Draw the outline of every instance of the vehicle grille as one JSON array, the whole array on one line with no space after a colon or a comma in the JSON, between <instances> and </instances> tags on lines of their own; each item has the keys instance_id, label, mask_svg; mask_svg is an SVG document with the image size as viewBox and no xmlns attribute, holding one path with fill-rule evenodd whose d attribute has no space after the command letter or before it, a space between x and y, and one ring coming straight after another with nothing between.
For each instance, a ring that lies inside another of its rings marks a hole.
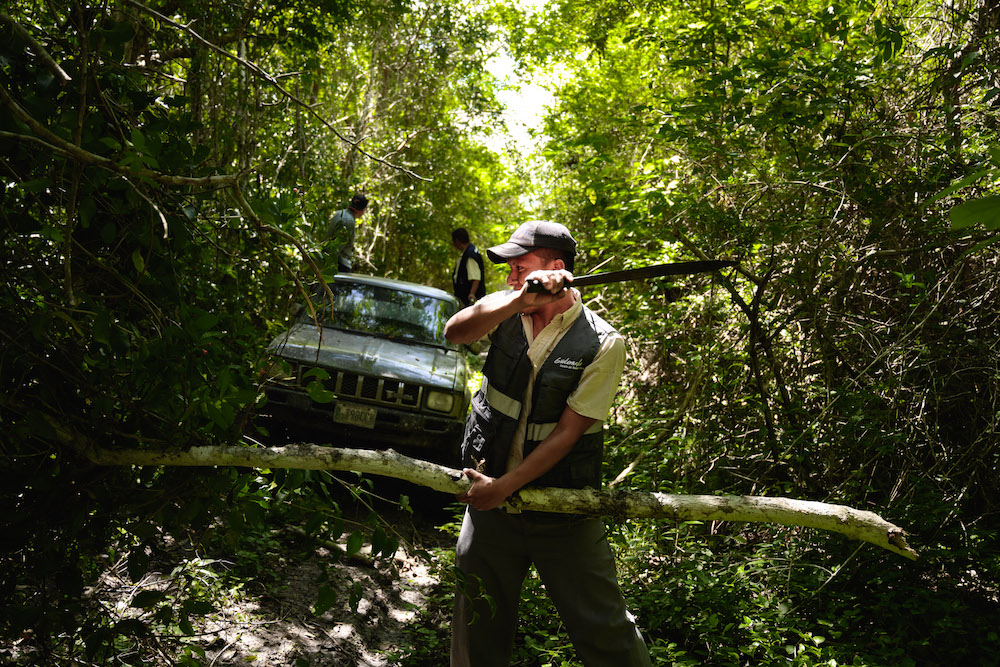
<instances>
[{"instance_id":1,"label":"vehicle grille","mask_svg":"<svg viewBox=\"0 0 1000 667\"><path fill-rule=\"evenodd\" d=\"M421 387L415 384L343 371L332 371L326 369L331 378L322 382L323 386L340 398L361 400L367 402L402 408L419 408L421 400ZM307 366L299 366L295 375L301 386L303 374L312 369ZM307 378L307 382L312 378Z\"/></svg>"}]
</instances>

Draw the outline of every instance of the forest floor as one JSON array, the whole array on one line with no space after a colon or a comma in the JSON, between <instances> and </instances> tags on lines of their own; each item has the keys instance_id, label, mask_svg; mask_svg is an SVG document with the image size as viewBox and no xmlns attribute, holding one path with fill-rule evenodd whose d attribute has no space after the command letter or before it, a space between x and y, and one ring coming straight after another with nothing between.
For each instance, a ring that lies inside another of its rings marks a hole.
<instances>
[{"instance_id":1,"label":"forest floor","mask_svg":"<svg viewBox=\"0 0 1000 667\"><path fill-rule=\"evenodd\" d=\"M307 667L389 667L399 664L399 658L412 649L406 630L419 616L448 623L451 595L445 592L436 571L440 560L449 558L455 537L440 526L454 522L457 510L451 498L412 487L400 488L404 483L385 479L375 490L387 500L405 493L411 497L412 513L386 501L374 506L385 528L395 534L401 545L392 558L372 558L368 543L354 556L346 557L349 528L336 540L319 547L295 528L282 529L262 552L259 577L241 578L237 588L224 591L214 586L213 611L194 623L194 633L178 653L177 644L162 642L158 652L164 664L199 664L209 667L244 665ZM114 569L106 573L102 587L106 593L118 591L118 608L126 608L139 590L155 590L161 581L176 581L179 567L192 568L191 554L185 554L174 563L165 560L138 585L128 584L123 577L114 582ZM370 522L371 507L346 499L340 506L347 525ZM241 564L229 559L204 560L205 568L194 568L190 578L204 581L217 576L220 564L237 570ZM324 594L329 608L317 615L316 604ZM447 646L443 646L440 665L447 663Z\"/></svg>"},{"instance_id":2,"label":"forest floor","mask_svg":"<svg viewBox=\"0 0 1000 667\"><path fill-rule=\"evenodd\" d=\"M420 615L450 616L450 609L441 604L451 599L437 594L441 586L436 570L436 552L454 547L454 538L438 526L454 520L454 513L446 508L451 499L443 495L409 489L413 512L407 512L392 503L381 503L375 507L384 525L397 533L401 545L392 558L372 558L368 543L354 557L345 557L349 529L331 546L303 550L295 548L300 540L291 539L274 583L252 587L242 602L225 611L207 630L215 638L204 644L209 665L252 665L311 667L391 667L411 641L405 630ZM345 502L340 505L347 521L364 524L371 512L367 505ZM326 586L334 604L320 615L314 613L319 587ZM402 483L384 479L377 492L390 500ZM445 652L440 665L449 660Z\"/></svg>"}]
</instances>

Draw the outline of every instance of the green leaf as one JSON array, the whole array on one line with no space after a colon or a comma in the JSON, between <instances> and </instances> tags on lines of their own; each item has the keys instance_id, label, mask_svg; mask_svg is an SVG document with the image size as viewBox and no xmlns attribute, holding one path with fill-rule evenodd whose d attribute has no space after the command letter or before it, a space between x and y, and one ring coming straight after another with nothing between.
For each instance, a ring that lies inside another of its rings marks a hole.
<instances>
[{"instance_id":1,"label":"green leaf","mask_svg":"<svg viewBox=\"0 0 1000 667\"><path fill-rule=\"evenodd\" d=\"M965 187L974 183L980 180L992 171L989 167L969 175L952 184L947 188L928 199L925 205L929 205L949 196Z\"/></svg>"},{"instance_id":2,"label":"green leaf","mask_svg":"<svg viewBox=\"0 0 1000 667\"><path fill-rule=\"evenodd\" d=\"M319 530L324 522L325 518L323 512L314 512L309 516L303 529L310 535L316 534Z\"/></svg>"},{"instance_id":3,"label":"green leaf","mask_svg":"<svg viewBox=\"0 0 1000 667\"><path fill-rule=\"evenodd\" d=\"M216 607L209 602L202 600L186 600L183 605L183 609L184 613L188 614L205 615L216 611Z\"/></svg>"},{"instance_id":4,"label":"green leaf","mask_svg":"<svg viewBox=\"0 0 1000 667\"><path fill-rule=\"evenodd\" d=\"M80 200L78 208L78 212L82 226L84 227L88 227L96 212L96 200L92 197L86 197Z\"/></svg>"},{"instance_id":5,"label":"green leaf","mask_svg":"<svg viewBox=\"0 0 1000 667\"><path fill-rule=\"evenodd\" d=\"M135 36L136 32L135 28L128 22L123 21L116 24L109 29L104 29L99 31L107 43L115 45L123 44L131 39Z\"/></svg>"},{"instance_id":6,"label":"green leaf","mask_svg":"<svg viewBox=\"0 0 1000 667\"><path fill-rule=\"evenodd\" d=\"M201 333L210 331L218 322L220 318L217 314L211 313L204 313L195 320L193 324L193 331L198 333L195 335L200 335Z\"/></svg>"},{"instance_id":7,"label":"green leaf","mask_svg":"<svg viewBox=\"0 0 1000 667\"><path fill-rule=\"evenodd\" d=\"M162 605L153 616L153 620L157 622L157 623L168 624L172 622L174 615L172 607L169 605Z\"/></svg>"},{"instance_id":8,"label":"green leaf","mask_svg":"<svg viewBox=\"0 0 1000 667\"><path fill-rule=\"evenodd\" d=\"M978 252L992 245L1000 243L1000 237L992 237L975 245L962 253L959 257L964 257Z\"/></svg>"},{"instance_id":9,"label":"green leaf","mask_svg":"<svg viewBox=\"0 0 1000 667\"><path fill-rule=\"evenodd\" d=\"M381 526L378 526L375 531L371 539L373 556L378 556L386 546L387 536L384 530Z\"/></svg>"},{"instance_id":10,"label":"green leaf","mask_svg":"<svg viewBox=\"0 0 1000 667\"><path fill-rule=\"evenodd\" d=\"M385 542L381 551L381 555L386 558L393 558L398 550L399 548L399 541L392 537L388 537Z\"/></svg>"},{"instance_id":11,"label":"green leaf","mask_svg":"<svg viewBox=\"0 0 1000 667\"><path fill-rule=\"evenodd\" d=\"M243 504L243 510L247 523L251 525L261 525L266 517L266 511L258 504L252 502Z\"/></svg>"},{"instance_id":12,"label":"green leaf","mask_svg":"<svg viewBox=\"0 0 1000 667\"><path fill-rule=\"evenodd\" d=\"M360 602L363 597L363 590L359 581L354 581L352 585L349 600L349 607L356 613L358 609Z\"/></svg>"},{"instance_id":13,"label":"green leaf","mask_svg":"<svg viewBox=\"0 0 1000 667\"><path fill-rule=\"evenodd\" d=\"M189 98L182 95L171 95L163 98L163 101L167 106L175 108L184 108L189 102Z\"/></svg>"},{"instance_id":14,"label":"green leaf","mask_svg":"<svg viewBox=\"0 0 1000 667\"><path fill-rule=\"evenodd\" d=\"M320 381L315 380L307 385L306 389L311 398L318 403L331 403L335 398L335 394L324 387Z\"/></svg>"},{"instance_id":15,"label":"green leaf","mask_svg":"<svg viewBox=\"0 0 1000 667\"><path fill-rule=\"evenodd\" d=\"M981 224L991 230L1000 228L1000 196L995 195L985 198L964 202L953 207L949 213L953 229L963 229L977 224Z\"/></svg>"},{"instance_id":16,"label":"green leaf","mask_svg":"<svg viewBox=\"0 0 1000 667\"><path fill-rule=\"evenodd\" d=\"M117 235L117 228L113 222L108 222L102 226L101 233L100 231L101 240L107 244L111 244L115 239Z\"/></svg>"},{"instance_id":17,"label":"green leaf","mask_svg":"<svg viewBox=\"0 0 1000 667\"><path fill-rule=\"evenodd\" d=\"M144 152L146 144L145 136L137 129L133 129L131 133L131 141L136 150L140 152Z\"/></svg>"},{"instance_id":18,"label":"green leaf","mask_svg":"<svg viewBox=\"0 0 1000 667\"><path fill-rule=\"evenodd\" d=\"M329 585L323 585L318 592L317 601L313 609L315 615L320 616L333 607L337 602L337 594Z\"/></svg>"},{"instance_id":19,"label":"green leaf","mask_svg":"<svg viewBox=\"0 0 1000 667\"><path fill-rule=\"evenodd\" d=\"M165 599L165 592L148 590L139 592L133 599L129 606L137 608L147 609L154 606Z\"/></svg>"},{"instance_id":20,"label":"green leaf","mask_svg":"<svg viewBox=\"0 0 1000 667\"><path fill-rule=\"evenodd\" d=\"M144 259L140 250L136 249L132 254L132 261L134 266L139 274L145 274L146 270Z\"/></svg>"},{"instance_id":21,"label":"green leaf","mask_svg":"<svg viewBox=\"0 0 1000 667\"><path fill-rule=\"evenodd\" d=\"M246 522L244 514L238 510L234 510L228 513L228 528L237 533L242 533L245 528Z\"/></svg>"},{"instance_id":22,"label":"green leaf","mask_svg":"<svg viewBox=\"0 0 1000 667\"><path fill-rule=\"evenodd\" d=\"M356 531L349 536L347 544L347 556L349 557L354 555L359 552L363 544L363 537L361 533Z\"/></svg>"},{"instance_id":23,"label":"green leaf","mask_svg":"<svg viewBox=\"0 0 1000 667\"><path fill-rule=\"evenodd\" d=\"M45 413L33 409L27 416L26 421L32 431L37 437L56 438L56 432Z\"/></svg>"},{"instance_id":24,"label":"green leaf","mask_svg":"<svg viewBox=\"0 0 1000 667\"><path fill-rule=\"evenodd\" d=\"M63 227L54 225L45 225L42 230L43 235L56 243L62 244L65 240L65 233Z\"/></svg>"},{"instance_id":25,"label":"green leaf","mask_svg":"<svg viewBox=\"0 0 1000 667\"><path fill-rule=\"evenodd\" d=\"M143 549L139 548L132 551L129 555L127 567L128 573L132 582L137 582L148 572L149 566L149 558Z\"/></svg>"},{"instance_id":26,"label":"green leaf","mask_svg":"<svg viewBox=\"0 0 1000 667\"><path fill-rule=\"evenodd\" d=\"M110 628L104 627L87 636L84 640L85 646L85 653L91 661L97 653L108 644L112 642L114 635Z\"/></svg>"},{"instance_id":27,"label":"green leaf","mask_svg":"<svg viewBox=\"0 0 1000 667\"><path fill-rule=\"evenodd\" d=\"M21 189L31 193L38 193L43 191L52 185L52 180L48 178L41 178L22 182L18 184Z\"/></svg>"},{"instance_id":28,"label":"green leaf","mask_svg":"<svg viewBox=\"0 0 1000 667\"><path fill-rule=\"evenodd\" d=\"M330 540L336 540L343 534L344 530L344 522L341 517L337 517L333 524L330 528L329 535Z\"/></svg>"},{"instance_id":29,"label":"green leaf","mask_svg":"<svg viewBox=\"0 0 1000 667\"><path fill-rule=\"evenodd\" d=\"M327 380L331 378L329 372L321 368L313 368L303 374L303 378L313 377L319 380Z\"/></svg>"},{"instance_id":30,"label":"green leaf","mask_svg":"<svg viewBox=\"0 0 1000 667\"><path fill-rule=\"evenodd\" d=\"M115 138L106 136L99 139L99 142L103 144L114 151L120 151L122 148L121 144Z\"/></svg>"},{"instance_id":31,"label":"green leaf","mask_svg":"<svg viewBox=\"0 0 1000 667\"><path fill-rule=\"evenodd\" d=\"M149 636L150 633L147 625L138 619L124 619L115 624L114 631L121 635L130 635L139 637L144 636Z\"/></svg>"}]
</instances>

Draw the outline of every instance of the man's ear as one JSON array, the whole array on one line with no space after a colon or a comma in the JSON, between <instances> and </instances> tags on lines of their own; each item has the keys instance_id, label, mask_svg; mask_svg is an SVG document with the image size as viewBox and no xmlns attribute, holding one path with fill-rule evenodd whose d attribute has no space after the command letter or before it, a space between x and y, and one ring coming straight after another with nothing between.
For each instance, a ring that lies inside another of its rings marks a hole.
<instances>
[{"instance_id":1,"label":"man's ear","mask_svg":"<svg viewBox=\"0 0 1000 667\"><path fill-rule=\"evenodd\" d=\"M562 270L566 268L566 264L562 258L556 258L553 262L553 270Z\"/></svg>"}]
</instances>

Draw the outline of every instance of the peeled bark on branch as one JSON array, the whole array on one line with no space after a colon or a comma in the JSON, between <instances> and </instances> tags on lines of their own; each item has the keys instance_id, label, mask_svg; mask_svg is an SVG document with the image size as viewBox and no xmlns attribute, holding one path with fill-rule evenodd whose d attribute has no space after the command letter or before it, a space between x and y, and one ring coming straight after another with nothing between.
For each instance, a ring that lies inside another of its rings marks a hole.
<instances>
[{"instance_id":1,"label":"peeled bark on branch","mask_svg":"<svg viewBox=\"0 0 1000 667\"><path fill-rule=\"evenodd\" d=\"M665 518L677 521L727 521L768 523L816 528L840 533L850 538L866 541L911 559L918 558L917 552L906 543L906 531L873 513L841 505L781 498L738 496L682 495L619 490L577 490L553 488L524 488L508 500L508 506L516 509L626 518ZM326 470L347 470L397 478L444 493L457 494L471 486L460 470L404 456L392 451L356 450L304 444L282 447L206 446L174 451L131 450L114 451L93 447L86 448L86 455L96 463L104 465L221 466Z\"/></svg>"}]
</instances>

